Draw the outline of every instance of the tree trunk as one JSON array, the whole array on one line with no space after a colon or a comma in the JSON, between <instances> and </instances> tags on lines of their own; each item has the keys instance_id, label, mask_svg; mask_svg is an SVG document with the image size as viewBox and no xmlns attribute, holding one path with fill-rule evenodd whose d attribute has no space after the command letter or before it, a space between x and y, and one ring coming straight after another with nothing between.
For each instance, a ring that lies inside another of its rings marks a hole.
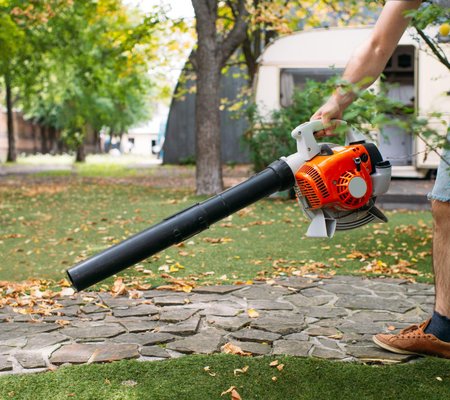
<instances>
[{"instance_id":1,"label":"tree trunk","mask_svg":"<svg viewBox=\"0 0 450 400\"><path fill-rule=\"evenodd\" d=\"M236 49L244 40L247 28L246 17L248 13L245 7L245 0L239 0L229 4L232 8L234 23L230 31L225 35L218 32L217 23L219 2L215 0L192 0L193 7L196 15L197 49L192 55L191 60L196 71L197 79L196 106L195 114L196 124L196 194L214 194L223 190L220 126L220 87L221 69Z\"/></svg>"},{"instance_id":2,"label":"tree trunk","mask_svg":"<svg viewBox=\"0 0 450 400\"><path fill-rule=\"evenodd\" d=\"M85 162L86 160L85 145L84 140L78 147L76 151L76 157L75 162Z\"/></svg>"},{"instance_id":3,"label":"tree trunk","mask_svg":"<svg viewBox=\"0 0 450 400\"><path fill-rule=\"evenodd\" d=\"M213 194L218 193L223 190L222 166L221 157L220 118L220 94L219 90L220 76L220 67L216 60L206 57L203 59L199 53L199 64L197 82L196 105L195 113L196 129L196 193L200 195L205 194Z\"/></svg>"},{"instance_id":4,"label":"tree trunk","mask_svg":"<svg viewBox=\"0 0 450 400\"><path fill-rule=\"evenodd\" d=\"M49 134L49 151L52 155L56 154L57 149L56 142L56 130L53 126L49 126L48 130Z\"/></svg>"},{"instance_id":5,"label":"tree trunk","mask_svg":"<svg viewBox=\"0 0 450 400\"><path fill-rule=\"evenodd\" d=\"M17 158L16 144L14 128L13 113L12 107L13 107L12 101L11 84L9 73L6 73L5 76L6 100L7 116L7 131L8 143L7 162L16 162Z\"/></svg>"},{"instance_id":6,"label":"tree trunk","mask_svg":"<svg viewBox=\"0 0 450 400\"><path fill-rule=\"evenodd\" d=\"M48 152L47 133L47 126L45 125L41 125L40 129L41 137L41 152L42 154L46 154Z\"/></svg>"},{"instance_id":7,"label":"tree trunk","mask_svg":"<svg viewBox=\"0 0 450 400\"><path fill-rule=\"evenodd\" d=\"M37 149L37 136L36 129L37 127L35 122L33 122L31 127L32 131L33 145L33 154L36 154L38 150Z\"/></svg>"}]
</instances>

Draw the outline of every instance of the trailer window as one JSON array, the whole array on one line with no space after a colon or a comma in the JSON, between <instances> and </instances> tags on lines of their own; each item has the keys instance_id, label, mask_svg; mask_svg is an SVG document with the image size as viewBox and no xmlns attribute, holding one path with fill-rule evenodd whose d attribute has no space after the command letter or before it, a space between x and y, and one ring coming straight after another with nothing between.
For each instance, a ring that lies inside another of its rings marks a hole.
<instances>
[{"instance_id":1,"label":"trailer window","mask_svg":"<svg viewBox=\"0 0 450 400\"><path fill-rule=\"evenodd\" d=\"M415 47L411 45L399 45L394 52L383 72L381 80L381 85L388 84L387 96L394 100L398 101L409 107L414 109L416 105L415 64ZM388 125L381 129L379 139L379 148L384 158L390 161L393 166L409 166L414 165L413 151L414 147L414 139L413 132L408 132L394 125L390 126ZM397 112L394 118L401 118Z\"/></svg>"},{"instance_id":2,"label":"trailer window","mask_svg":"<svg viewBox=\"0 0 450 400\"><path fill-rule=\"evenodd\" d=\"M313 80L319 82L324 82L334 76L343 74L343 69L324 68L287 68L285 69L281 69L280 78L280 103L282 107L286 107L292 104L292 99L294 90L302 90L304 87L307 80Z\"/></svg>"}]
</instances>

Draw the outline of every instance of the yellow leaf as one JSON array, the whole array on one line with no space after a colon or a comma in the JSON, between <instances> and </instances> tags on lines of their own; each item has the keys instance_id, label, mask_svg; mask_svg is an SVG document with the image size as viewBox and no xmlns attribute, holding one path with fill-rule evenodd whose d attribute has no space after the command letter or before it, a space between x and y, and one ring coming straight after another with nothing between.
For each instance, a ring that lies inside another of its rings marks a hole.
<instances>
[{"instance_id":1,"label":"yellow leaf","mask_svg":"<svg viewBox=\"0 0 450 400\"><path fill-rule=\"evenodd\" d=\"M280 364L277 366L276 367L278 371L282 371L284 367L284 364Z\"/></svg>"},{"instance_id":2,"label":"yellow leaf","mask_svg":"<svg viewBox=\"0 0 450 400\"><path fill-rule=\"evenodd\" d=\"M277 360L272 361L269 365L270 367L274 367L278 365L279 363L279 361Z\"/></svg>"},{"instance_id":3,"label":"yellow leaf","mask_svg":"<svg viewBox=\"0 0 450 400\"><path fill-rule=\"evenodd\" d=\"M251 308L253 309L249 309L248 308L247 313L250 318L258 318L259 316L259 314L255 309Z\"/></svg>"}]
</instances>

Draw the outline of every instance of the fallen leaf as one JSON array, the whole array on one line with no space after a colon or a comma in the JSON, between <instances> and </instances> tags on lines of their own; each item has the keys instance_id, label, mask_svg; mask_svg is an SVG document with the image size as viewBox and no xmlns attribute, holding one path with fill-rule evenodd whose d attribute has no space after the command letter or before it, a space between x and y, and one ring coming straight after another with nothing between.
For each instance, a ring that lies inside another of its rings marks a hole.
<instances>
[{"instance_id":1,"label":"fallen leaf","mask_svg":"<svg viewBox=\"0 0 450 400\"><path fill-rule=\"evenodd\" d=\"M250 356L251 354L250 352L246 352L241 349L240 347L229 342L220 348L223 353L230 354L232 354L246 356Z\"/></svg>"},{"instance_id":2,"label":"fallen leaf","mask_svg":"<svg viewBox=\"0 0 450 400\"><path fill-rule=\"evenodd\" d=\"M125 294L127 293L127 289L126 286L123 281L123 278L120 277L115 279L113 286L111 289L111 292L114 297Z\"/></svg>"},{"instance_id":3,"label":"fallen leaf","mask_svg":"<svg viewBox=\"0 0 450 400\"><path fill-rule=\"evenodd\" d=\"M233 373L234 373L235 376L239 375L237 374L242 374L246 373L249 368L249 366L247 365L240 369L234 369Z\"/></svg>"},{"instance_id":4,"label":"fallen leaf","mask_svg":"<svg viewBox=\"0 0 450 400\"><path fill-rule=\"evenodd\" d=\"M69 287L65 287L61 290L60 295L60 296L64 297L65 296L71 296L75 294L75 290L73 288Z\"/></svg>"},{"instance_id":5,"label":"fallen leaf","mask_svg":"<svg viewBox=\"0 0 450 400\"><path fill-rule=\"evenodd\" d=\"M271 378L273 382L276 382L277 381L277 377L275 376L274 376Z\"/></svg>"},{"instance_id":6,"label":"fallen leaf","mask_svg":"<svg viewBox=\"0 0 450 400\"><path fill-rule=\"evenodd\" d=\"M212 372L210 366L206 366L205 368L204 366L204 371L208 373L209 375L214 377L215 375L216 377L216 373Z\"/></svg>"},{"instance_id":7,"label":"fallen leaf","mask_svg":"<svg viewBox=\"0 0 450 400\"><path fill-rule=\"evenodd\" d=\"M70 321L66 320L56 320L55 323L61 326L63 326L70 325Z\"/></svg>"},{"instance_id":8,"label":"fallen leaf","mask_svg":"<svg viewBox=\"0 0 450 400\"><path fill-rule=\"evenodd\" d=\"M273 360L275 361L270 362L269 366L272 367L274 367L278 365L279 363L279 361L277 360Z\"/></svg>"},{"instance_id":9,"label":"fallen leaf","mask_svg":"<svg viewBox=\"0 0 450 400\"><path fill-rule=\"evenodd\" d=\"M336 340L342 339L343 335L340 333L336 334L335 334L327 336L329 338L334 339L338 339Z\"/></svg>"},{"instance_id":10,"label":"fallen leaf","mask_svg":"<svg viewBox=\"0 0 450 400\"><path fill-rule=\"evenodd\" d=\"M221 397L225 395L226 394L230 393L237 388L235 386L231 386L230 388L225 391L224 390L221 394Z\"/></svg>"},{"instance_id":11,"label":"fallen leaf","mask_svg":"<svg viewBox=\"0 0 450 400\"><path fill-rule=\"evenodd\" d=\"M280 364L276 366L276 367L278 371L282 371L284 367L284 364Z\"/></svg>"},{"instance_id":12,"label":"fallen leaf","mask_svg":"<svg viewBox=\"0 0 450 400\"><path fill-rule=\"evenodd\" d=\"M397 328L395 326L391 325L390 324L387 328L387 330L392 331L393 331Z\"/></svg>"},{"instance_id":13,"label":"fallen leaf","mask_svg":"<svg viewBox=\"0 0 450 400\"><path fill-rule=\"evenodd\" d=\"M257 318L259 317L259 313L254 309L252 308L247 310L247 313L250 318Z\"/></svg>"},{"instance_id":14,"label":"fallen leaf","mask_svg":"<svg viewBox=\"0 0 450 400\"><path fill-rule=\"evenodd\" d=\"M127 381L123 381L122 380L121 385L125 386L132 387L136 386L138 383L136 381L132 380L125 380Z\"/></svg>"}]
</instances>

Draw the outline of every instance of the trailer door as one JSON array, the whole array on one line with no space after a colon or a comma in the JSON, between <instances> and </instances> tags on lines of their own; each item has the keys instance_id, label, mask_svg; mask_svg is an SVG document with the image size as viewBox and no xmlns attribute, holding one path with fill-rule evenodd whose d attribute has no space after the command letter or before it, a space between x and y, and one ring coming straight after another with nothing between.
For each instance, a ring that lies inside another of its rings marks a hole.
<instances>
[{"instance_id":1,"label":"trailer door","mask_svg":"<svg viewBox=\"0 0 450 400\"><path fill-rule=\"evenodd\" d=\"M418 115L429 119L429 126L445 136L450 122L450 75L447 68L434 57L426 47L418 50L420 67L418 77ZM416 164L417 168L436 169L438 166L441 158L434 152L425 151L430 148L421 140L417 139L416 149L418 153L416 157ZM448 58L450 55L450 44L440 43L441 48L446 54ZM441 113L442 117L438 118L428 117L433 112ZM442 124L442 120L446 121L446 125Z\"/></svg>"}]
</instances>

